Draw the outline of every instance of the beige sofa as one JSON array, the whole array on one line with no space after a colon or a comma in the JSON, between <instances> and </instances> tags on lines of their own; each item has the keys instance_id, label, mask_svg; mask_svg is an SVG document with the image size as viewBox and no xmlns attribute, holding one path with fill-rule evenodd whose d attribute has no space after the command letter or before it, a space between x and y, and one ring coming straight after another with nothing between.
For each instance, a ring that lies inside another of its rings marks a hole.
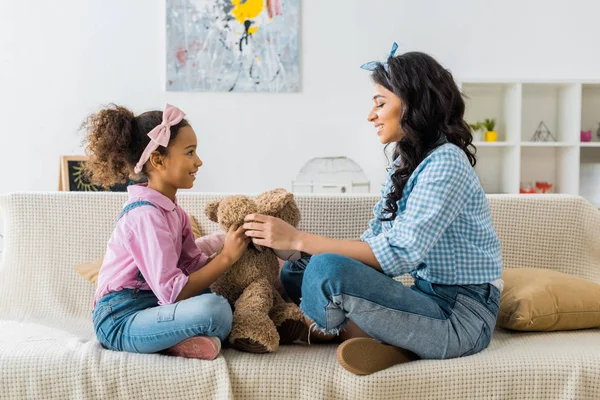
<instances>
[{"instance_id":1,"label":"beige sofa","mask_svg":"<svg viewBox=\"0 0 600 400\"><path fill-rule=\"evenodd\" d=\"M494 398L505 399L600 399L600 330L545 333L519 333L497 329L488 349L474 356L442 361L417 361L363 377L352 375L337 365L334 345L286 346L274 354L260 355L242 353L228 348L215 361L202 361L156 355L145 355L115 352L103 349L95 339L91 321L91 303L95 287L74 272L73 266L93 260L102 255L118 213L127 197L121 193L32 193L0 196L0 206L5 226L4 256L0 265L0 399L128 398L197 399L203 398L276 399L366 399L429 398L452 399ZM557 195L489 196L495 224L502 242L505 267L549 267L600 282L600 212L579 197ZM377 198L370 196L298 196L297 200L303 215L301 229L339 238L358 238L371 216L371 209ZM205 218L202 211L207 202L224 194L183 193L179 197L180 204L191 214L196 216L205 234L218 228Z\"/></svg>"}]
</instances>

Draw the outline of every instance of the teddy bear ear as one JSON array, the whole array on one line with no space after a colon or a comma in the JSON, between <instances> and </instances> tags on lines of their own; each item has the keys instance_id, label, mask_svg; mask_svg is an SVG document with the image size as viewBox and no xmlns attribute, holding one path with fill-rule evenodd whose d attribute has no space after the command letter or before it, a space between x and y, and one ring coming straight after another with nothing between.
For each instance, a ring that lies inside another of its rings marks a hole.
<instances>
[{"instance_id":1,"label":"teddy bear ear","mask_svg":"<svg viewBox=\"0 0 600 400\"><path fill-rule=\"evenodd\" d=\"M294 198L293 194L282 188L278 188L260 194L254 199L258 206L259 212L260 213L272 215L280 211Z\"/></svg>"},{"instance_id":2,"label":"teddy bear ear","mask_svg":"<svg viewBox=\"0 0 600 400\"><path fill-rule=\"evenodd\" d=\"M215 200L208 203L205 208L205 213L208 218L213 222L218 222L218 219L217 214L219 205L221 201L222 200Z\"/></svg>"}]
</instances>

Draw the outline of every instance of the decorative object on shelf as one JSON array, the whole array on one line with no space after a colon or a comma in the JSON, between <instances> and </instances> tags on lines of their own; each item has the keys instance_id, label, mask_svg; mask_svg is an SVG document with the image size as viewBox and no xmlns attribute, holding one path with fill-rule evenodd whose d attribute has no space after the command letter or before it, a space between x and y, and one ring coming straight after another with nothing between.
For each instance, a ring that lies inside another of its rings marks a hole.
<instances>
[{"instance_id":1,"label":"decorative object on shelf","mask_svg":"<svg viewBox=\"0 0 600 400\"><path fill-rule=\"evenodd\" d=\"M370 183L362 169L356 162L349 158L345 157L324 157L322 158L314 158L307 162L301 169L295 180L292 181L292 192L329 193L350 193L363 192L368 193L370 190Z\"/></svg>"},{"instance_id":2,"label":"decorative object on shelf","mask_svg":"<svg viewBox=\"0 0 600 400\"><path fill-rule=\"evenodd\" d=\"M482 122L479 121L475 123L470 123L468 124L470 128L471 128L473 132L476 132L482 129Z\"/></svg>"},{"instance_id":3,"label":"decorative object on shelf","mask_svg":"<svg viewBox=\"0 0 600 400\"><path fill-rule=\"evenodd\" d=\"M485 133L485 141L488 142L496 142L497 140L497 133L494 129L496 124L495 119L485 119L485 120L482 124L483 128L486 130Z\"/></svg>"},{"instance_id":4,"label":"decorative object on shelf","mask_svg":"<svg viewBox=\"0 0 600 400\"><path fill-rule=\"evenodd\" d=\"M166 88L170 91L235 92L298 92L300 85L299 40L299 28L301 16L299 0L166 0Z\"/></svg>"},{"instance_id":5,"label":"decorative object on shelf","mask_svg":"<svg viewBox=\"0 0 600 400\"><path fill-rule=\"evenodd\" d=\"M592 137L592 132L591 130L585 131L581 130L580 134L580 138L581 142L590 142Z\"/></svg>"},{"instance_id":6,"label":"decorative object on shelf","mask_svg":"<svg viewBox=\"0 0 600 400\"><path fill-rule=\"evenodd\" d=\"M533 194L537 193L536 189L534 188L532 184L529 183L524 185L522 183L519 190L519 193L524 194Z\"/></svg>"},{"instance_id":7,"label":"decorative object on shelf","mask_svg":"<svg viewBox=\"0 0 600 400\"><path fill-rule=\"evenodd\" d=\"M542 192L540 193L544 193L544 194L551 190L553 186L552 184L544 181L536 181L535 184L536 188Z\"/></svg>"},{"instance_id":8,"label":"decorative object on shelf","mask_svg":"<svg viewBox=\"0 0 600 400\"><path fill-rule=\"evenodd\" d=\"M107 190L100 186L97 186L91 183L85 174L83 168L83 163L87 160L87 156L62 156L60 160L58 191L85 191L89 192L94 191L101 191L122 192L127 191L127 186L133 184L142 183L146 181L137 181L131 180L126 183L114 185Z\"/></svg>"},{"instance_id":9,"label":"decorative object on shelf","mask_svg":"<svg viewBox=\"0 0 600 400\"><path fill-rule=\"evenodd\" d=\"M470 124L468 124L472 131L474 139L474 141L480 141L481 139L481 135L483 128L482 122L478 121L477 122Z\"/></svg>"},{"instance_id":10,"label":"decorative object on shelf","mask_svg":"<svg viewBox=\"0 0 600 400\"><path fill-rule=\"evenodd\" d=\"M524 194L535 194L540 193L544 194L548 192L553 188L553 184L549 183L545 181L536 181L535 184L528 183L520 186L519 193Z\"/></svg>"},{"instance_id":11,"label":"decorative object on shelf","mask_svg":"<svg viewBox=\"0 0 600 400\"><path fill-rule=\"evenodd\" d=\"M542 142L555 141L556 143L556 139L543 121L541 121L538 125L538 126L531 140L537 142Z\"/></svg>"},{"instance_id":12,"label":"decorative object on shelf","mask_svg":"<svg viewBox=\"0 0 600 400\"><path fill-rule=\"evenodd\" d=\"M487 142L496 142L498 136L496 131L494 130L496 123L495 119L486 119L483 121L478 121L469 125L472 131L474 136L479 133L484 131L484 140Z\"/></svg>"},{"instance_id":13,"label":"decorative object on shelf","mask_svg":"<svg viewBox=\"0 0 600 400\"><path fill-rule=\"evenodd\" d=\"M599 121L598 126L596 133L596 135L599 139L600 137L600 123Z\"/></svg>"}]
</instances>

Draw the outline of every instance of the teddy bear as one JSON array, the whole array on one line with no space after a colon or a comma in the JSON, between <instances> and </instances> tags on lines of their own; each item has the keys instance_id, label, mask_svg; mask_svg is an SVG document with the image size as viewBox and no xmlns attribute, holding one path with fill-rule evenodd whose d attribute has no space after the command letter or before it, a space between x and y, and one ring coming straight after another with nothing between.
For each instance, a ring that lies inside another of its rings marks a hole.
<instances>
[{"instance_id":1,"label":"teddy bear","mask_svg":"<svg viewBox=\"0 0 600 400\"><path fill-rule=\"evenodd\" d=\"M210 286L212 292L224 297L231 303L234 309L232 328L228 341L236 349L253 353L266 353L275 352L281 344L288 344L304 337L308 332L302 313L296 304L285 302L274 286L279 274L279 265L277 253L271 249L250 243L246 251L239 260L235 263ZM257 213L277 217L296 227L300 219L300 212L294 200L293 194L279 188L259 194L254 200L246 196L236 195L210 202L204 211L210 220L219 224L223 231L227 231L231 225L242 226L247 215ZM296 258L297 254L288 251L280 253L281 258Z\"/></svg>"}]
</instances>

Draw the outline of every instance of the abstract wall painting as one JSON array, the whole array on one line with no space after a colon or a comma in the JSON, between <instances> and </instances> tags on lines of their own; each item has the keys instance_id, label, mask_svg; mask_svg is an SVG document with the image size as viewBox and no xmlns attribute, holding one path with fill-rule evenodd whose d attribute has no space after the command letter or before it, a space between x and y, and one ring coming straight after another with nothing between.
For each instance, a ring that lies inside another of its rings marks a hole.
<instances>
[{"instance_id":1,"label":"abstract wall painting","mask_svg":"<svg viewBox=\"0 0 600 400\"><path fill-rule=\"evenodd\" d=\"M300 0L166 0L167 69L166 88L171 91L240 92L294 92L299 90L300 79L299 68L299 38Z\"/></svg>"}]
</instances>

